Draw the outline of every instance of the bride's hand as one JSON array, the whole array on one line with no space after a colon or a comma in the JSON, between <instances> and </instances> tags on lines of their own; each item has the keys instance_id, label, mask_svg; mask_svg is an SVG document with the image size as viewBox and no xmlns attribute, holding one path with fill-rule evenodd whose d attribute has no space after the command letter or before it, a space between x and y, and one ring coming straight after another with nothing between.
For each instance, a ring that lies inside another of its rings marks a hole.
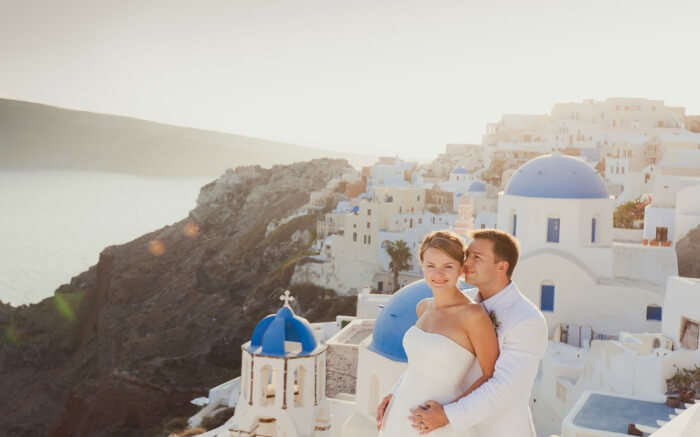
<instances>
[{"instance_id":1,"label":"bride's hand","mask_svg":"<svg viewBox=\"0 0 700 437\"><path fill-rule=\"evenodd\" d=\"M393 395L389 394L390 395L385 396L378 406L377 409L376 415L377 425L377 430L381 429L381 427L384 415L387 407Z\"/></svg>"}]
</instances>

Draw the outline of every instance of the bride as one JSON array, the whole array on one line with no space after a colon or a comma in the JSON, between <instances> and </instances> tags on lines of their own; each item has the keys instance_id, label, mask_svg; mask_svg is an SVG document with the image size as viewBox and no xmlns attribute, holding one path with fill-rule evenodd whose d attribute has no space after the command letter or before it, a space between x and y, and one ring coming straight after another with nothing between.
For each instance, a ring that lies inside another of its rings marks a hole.
<instances>
[{"instance_id":1,"label":"bride","mask_svg":"<svg viewBox=\"0 0 700 437\"><path fill-rule=\"evenodd\" d=\"M423 403L431 399L445 405L467 395L492 376L498 353L498 343L494 326L485 310L462 293L456 286L467 256L464 243L456 234L448 231L436 231L427 235L422 241L419 256L425 280L433 292L433 298L424 299L416 305L418 320L404 335L403 343L408 359L408 366L392 393L386 396L377 408L377 426L380 431L380 437L404 437L420 435L421 422L414 427L409 419L411 409L418 407L424 408ZM456 436L457 432L449 424L430 433L431 437ZM460 437L467 437L466 430L460 430Z\"/></svg>"}]
</instances>

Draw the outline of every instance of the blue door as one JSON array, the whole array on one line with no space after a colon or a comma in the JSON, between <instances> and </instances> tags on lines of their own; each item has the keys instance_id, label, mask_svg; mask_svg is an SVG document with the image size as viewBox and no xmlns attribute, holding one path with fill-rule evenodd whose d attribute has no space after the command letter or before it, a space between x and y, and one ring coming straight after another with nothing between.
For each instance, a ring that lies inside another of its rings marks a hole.
<instances>
[{"instance_id":1,"label":"blue door","mask_svg":"<svg viewBox=\"0 0 700 437\"><path fill-rule=\"evenodd\" d=\"M554 312L554 299L555 287L552 285L541 285L541 311L545 311Z\"/></svg>"}]
</instances>

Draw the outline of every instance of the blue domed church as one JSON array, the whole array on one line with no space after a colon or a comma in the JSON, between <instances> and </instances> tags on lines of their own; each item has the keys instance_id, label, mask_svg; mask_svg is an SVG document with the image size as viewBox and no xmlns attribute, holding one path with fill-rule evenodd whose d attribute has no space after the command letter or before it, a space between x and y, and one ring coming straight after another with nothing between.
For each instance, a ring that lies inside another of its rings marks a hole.
<instances>
[{"instance_id":1,"label":"blue domed church","mask_svg":"<svg viewBox=\"0 0 700 437\"><path fill-rule=\"evenodd\" d=\"M573 344L587 344L597 335L608 335L624 330L635 332L652 332L660 330L660 321L648 316L655 313L663 301L663 283L658 280L676 274L675 255L649 251L640 245L627 244L613 241L613 214L615 202L608 192L605 183L592 166L580 159L555 153L538 157L529 161L516 170L498 200L498 228L512 234L519 240L521 247L520 259L514 273L514 279L524 294L541 309L547 320L551 336L573 340Z\"/></svg>"},{"instance_id":2,"label":"blue domed church","mask_svg":"<svg viewBox=\"0 0 700 437\"><path fill-rule=\"evenodd\" d=\"M221 435L239 437L266 436L309 437L331 436L329 411L325 393L326 357L326 346L318 342L308 321L294 314L289 302L293 299L287 290L281 298L285 303L277 312L262 319L255 328L249 341L241 346L242 353L240 391L235 414L223 428Z\"/></svg>"}]
</instances>

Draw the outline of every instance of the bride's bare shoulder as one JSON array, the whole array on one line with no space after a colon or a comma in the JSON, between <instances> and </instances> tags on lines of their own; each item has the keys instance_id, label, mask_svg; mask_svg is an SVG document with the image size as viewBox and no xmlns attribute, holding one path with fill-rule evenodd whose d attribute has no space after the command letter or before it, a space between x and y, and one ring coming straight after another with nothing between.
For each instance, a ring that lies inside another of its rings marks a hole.
<instances>
[{"instance_id":1,"label":"bride's bare shoulder","mask_svg":"<svg viewBox=\"0 0 700 437\"><path fill-rule=\"evenodd\" d=\"M424 298L417 303L416 308L416 312L418 317L420 318L423 313L433 304L434 299L432 298Z\"/></svg>"},{"instance_id":2,"label":"bride's bare shoulder","mask_svg":"<svg viewBox=\"0 0 700 437\"><path fill-rule=\"evenodd\" d=\"M486 322L490 323L490 319L485 309L478 303L473 302L469 302L464 304L461 313L462 317L461 318L463 323L467 326L477 324L481 324Z\"/></svg>"}]
</instances>

